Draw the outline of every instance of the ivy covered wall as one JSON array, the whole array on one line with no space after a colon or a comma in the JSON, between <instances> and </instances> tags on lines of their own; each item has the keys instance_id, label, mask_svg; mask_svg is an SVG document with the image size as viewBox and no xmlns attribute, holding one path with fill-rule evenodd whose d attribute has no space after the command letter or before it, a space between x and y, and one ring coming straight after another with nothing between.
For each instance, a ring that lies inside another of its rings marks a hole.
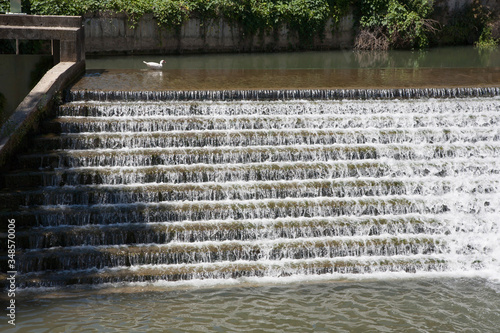
<instances>
[{"instance_id":1,"label":"ivy covered wall","mask_svg":"<svg viewBox=\"0 0 500 333\"><path fill-rule=\"evenodd\" d=\"M31 14L52 15L84 15L91 33L87 34L87 38L101 39L102 46L111 43L111 38L117 38L118 53L127 50L121 43L127 43L131 52L155 50L159 52L210 51L255 51L294 49L317 49L347 47L370 49L423 48L436 45L456 45L463 44L496 45L500 36L499 1L491 0L33 0L29 1L23 0L23 11ZM0 10L7 10L9 0L0 0ZM103 51L89 42L89 51Z\"/></svg>"}]
</instances>

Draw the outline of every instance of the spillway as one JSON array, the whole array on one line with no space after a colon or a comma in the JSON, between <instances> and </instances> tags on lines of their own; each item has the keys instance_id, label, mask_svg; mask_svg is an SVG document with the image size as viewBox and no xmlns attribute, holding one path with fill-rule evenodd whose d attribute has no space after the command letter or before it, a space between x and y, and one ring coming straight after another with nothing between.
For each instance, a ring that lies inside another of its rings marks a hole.
<instances>
[{"instance_id":1,"label":"spillway","mask_svg":"<svg viewBox=\"0 0 500 333\"><path fill-rule=\"evenodd\" d=\"M4 188L0 193L2 218L16 220L16 269L20 288L114 283L295 276L327 274L339 278L355 275L369 277L376 272L416 274L464 273L487 274L500 271L500 88L458 88L452 89L201 91L146 92L70 90L66 103L57 108L56 117L42 122L42 133L32 139L31 150L18 154L9 172L3 175ZM3 257L2 271L6 272L7 257Z\"/></svg>"}]
</instances>

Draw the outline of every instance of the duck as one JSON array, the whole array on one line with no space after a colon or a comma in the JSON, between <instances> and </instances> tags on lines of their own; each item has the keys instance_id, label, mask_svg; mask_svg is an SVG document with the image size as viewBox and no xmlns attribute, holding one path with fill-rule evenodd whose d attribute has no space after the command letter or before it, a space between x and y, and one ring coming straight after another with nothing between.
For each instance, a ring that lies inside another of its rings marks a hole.
<instances>
[{"instance_id":1,"label":"duck","mask_svg":"<svg viewBox=\"0 0 500 333\"><path fill-rule=\"evenodd\" d=\"M143 63L147 65L148 68L153 69L161 69L163 65L165 62L164 60L161 60L160 63L150 62L143 61Z\"/></svg>"}]
</instances>

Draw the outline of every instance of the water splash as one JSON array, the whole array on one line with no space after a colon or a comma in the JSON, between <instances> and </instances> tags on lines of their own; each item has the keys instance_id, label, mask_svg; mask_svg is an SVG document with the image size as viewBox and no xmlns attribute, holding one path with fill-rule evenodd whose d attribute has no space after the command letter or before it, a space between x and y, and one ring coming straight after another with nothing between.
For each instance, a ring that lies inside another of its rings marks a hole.
<instances>
[{"instance_id":1,"label":"water splash","mask_svg":"<svg viewBox=\"0 0 500 333\"><path fill-rule=\"evenodd\" d=\"M18 157L27 170L6 175L6 184L20 190L0 196L13 207L8 214L18 222L20 285L25 287L124 282L134 283L207 279L276 278L314 275L337 276L397 276L403 274L473 274L490 278L500 271L500 230L498 216L500 209L500 88L445 89L130 92L70 91L70 102L59 108L57 118L45 124L54 133L34 139L36 150Z\"/></svg>"},{"instance_id":2,"label":"water splash","mask_svg":"<svg viewBox=\"0 0 500 333\"><path fill-rule=\"evenodd\" d=\"M413 88L391 89L348 89L326 90L317 89L305 90L301 89L295 90L250 90L184 91L103 91L73 90L69 91L69 100L120 101L118 100L133 101L148 101L193 100L208 100L212 101L217 100L278 100L299 99L322 100L326 99L330 100L349 99L391 99L402 98L406 99L413 98L442 98L485 97L498 96L500 93L500 88L496 87L485 87L483 88Z\"/></svg>"}]
</instances>

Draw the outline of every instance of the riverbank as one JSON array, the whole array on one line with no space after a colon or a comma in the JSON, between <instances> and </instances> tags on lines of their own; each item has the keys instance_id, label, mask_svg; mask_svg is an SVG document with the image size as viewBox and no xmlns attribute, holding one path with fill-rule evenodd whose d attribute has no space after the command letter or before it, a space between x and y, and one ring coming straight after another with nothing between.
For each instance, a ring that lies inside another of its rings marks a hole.
<instances>
[{"instance_id":1,"label":"riverbank","mask_svg":"<svg viewBox=\"0 0 500 333\"><path fill-rule=\"evenodd\" d=\"M172 0L157 2L150 0L141 0L130 4L114 1L105 2L83 1L70 5L64 3L57 7L46 1L33 1L24 10L28 13L46 15L79 15L84 17L86 33L86 50L88 54L112 55L121 54L173 54L231 52L274 52L304 50L326 50L359 48L418 49L435 46L480 44L495 45L500 37L500 3L493 0L439 0L423 2L412 2L381 0L310 0L255 2L251 0L234 1L218 0L207 2L200 0ZM7 7L5 1L0 0L0 11Z\"/></svg>"}]
</instances>

